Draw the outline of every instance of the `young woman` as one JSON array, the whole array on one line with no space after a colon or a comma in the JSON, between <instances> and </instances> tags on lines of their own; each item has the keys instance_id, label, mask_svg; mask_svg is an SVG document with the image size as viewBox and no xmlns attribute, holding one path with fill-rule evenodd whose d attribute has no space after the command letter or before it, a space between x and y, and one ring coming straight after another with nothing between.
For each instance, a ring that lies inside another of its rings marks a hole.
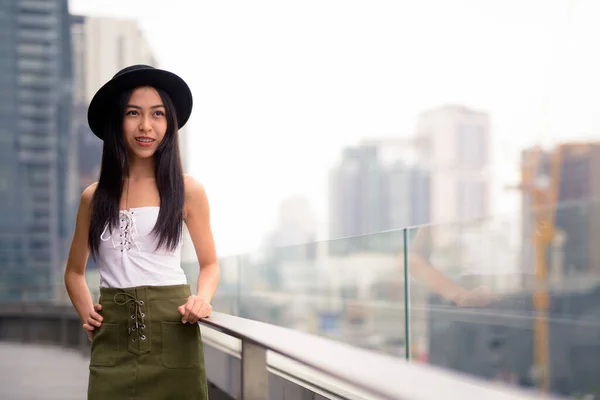
<instances>
[{"instance_id":1,"label":"young woman","mask_svg":"<svg viewBox=\"0 0 600 400\"><path fill-rule=\"evenodd\" d=\"M207 399L207 386L201 337L197 321L211 314L210 302L218 285L220 275L210 223L208 202L203 186L190 177L183 174L178 146L178 131L187 121L192 111L192 95L186 83L175 74L143 65L136 65L121 70L97 92L89 106L88 121L93 133L103 140L102 164L99 181L85 189L81 198L65 276L65 284L72 302L83 323L83 328L92 342L88 394L88 399ZM192 294L180 264L181 239L184 222L188 229L200 263L197 292ZM100 275L100 302L94 306L86 281L84 271L90 253L98 262Z\"/></svg>"}]
</instances>

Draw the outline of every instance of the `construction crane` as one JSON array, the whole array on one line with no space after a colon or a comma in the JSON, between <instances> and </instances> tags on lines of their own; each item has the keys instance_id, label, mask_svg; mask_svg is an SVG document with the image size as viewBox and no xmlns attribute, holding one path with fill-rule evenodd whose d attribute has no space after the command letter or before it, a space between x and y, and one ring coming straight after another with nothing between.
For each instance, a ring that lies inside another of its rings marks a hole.
<instances>
[{"instance_id":1,"label":"construction crane","mask_svg":"<svg viewBox=\"0 0 600 400\"><path fill-rule=\"evenodd\" d=\"M536 312L533 323L534 341L533 357L535 370L539 379L539 389L547 393L549 389L549 343L548 314L549 304L548 281L548 249L556 234L555 218L559 192L563 148L571 144L564 144L558 146L550 156L550 163L547 176L540 177L539 170L544 154L540 147L529 150L526 154L521 171L521 184L515 187L522 191L529 201L531 209L531 216L533 221L530 239L534 250L535 260L535 285L532 296L534 308Z\"/></svg>"},{"instance_id":2,"label":"construction crane","mask_svg":"<svg viewBox=\"0 0 600 400\"><path fill-rule=\"evenodd\" d=\"M540 390L547 392L549 388L549 326L548 321L549 299L548 251L550 246L557 237L556 216L561 178L561 173L565 152L571 154L575 151L588 151L591 143L564 143L557 146L549 156L549 162L545 175L540 173L541 164L545 155L540 147L528 150L525 154L521 171L521 184L515 187L522 191L529 201L531 209L532 226L530 239L534 250L535 262L535 286L533 292L533 304L536 312L533 329L534 335L534 366L538 373Z\"/></svg>"}]
</instances>

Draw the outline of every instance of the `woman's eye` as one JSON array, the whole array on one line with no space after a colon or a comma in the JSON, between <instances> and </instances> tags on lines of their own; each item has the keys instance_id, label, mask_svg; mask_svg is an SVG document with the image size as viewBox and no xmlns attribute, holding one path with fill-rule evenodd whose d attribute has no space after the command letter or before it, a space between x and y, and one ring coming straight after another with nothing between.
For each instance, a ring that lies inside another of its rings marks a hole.
<instances>
[{"instance_id":1,"label":"woman's eye","mask_svg":"<svg viewBox=\"0 0 600 400\"><path fill-rule=\"evenodd\" d=\"M156 110L155 115L160 116L164 116L164 112L162 111L157 111Z\"/></svg>"},{"instance_id":2,"label":"woman's eye","mask_svg":"<svg viewBox=\"0 0 600 400\"><path fill-rule=\"evenodd\" d=\"M127 112L126 115L137 115L137 111L133 110L131 110Z\"/></svg>"}]
</instances>

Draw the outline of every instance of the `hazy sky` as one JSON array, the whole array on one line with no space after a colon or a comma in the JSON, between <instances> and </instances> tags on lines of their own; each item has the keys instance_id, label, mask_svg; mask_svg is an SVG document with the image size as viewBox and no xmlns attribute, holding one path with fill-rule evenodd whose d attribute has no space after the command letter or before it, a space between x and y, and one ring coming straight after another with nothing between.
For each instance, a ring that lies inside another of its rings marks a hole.
<instances>
[{"instance_id":1,"label":"hazy sky","mask_svg":"<svg viewBox=\"0 0 600 400\"><path fill-rule=\"evenodd\" d=\"M212 205L214 230L220 254L229 254L248 250L261 243L266 231L274 225L281 198L296 192L307 196L314 206L321 228L327 227L327 171L338 160L341 147L369 137L413 135L418 112L448 103L461 104L490 113L493 128L494 212L503 212L516 209L515 197L502 191L503 185L516 180L518 149L538 142L550 144L562 139L600 138L599 96L600 90L600 23L600 2L593 0L435 0L390 1L308 0L298 1L71 0L71 12L137 19L162 67L173 71L188 81L194 93L195 107L190 124L191 174L205 183Z\"/></svg>"}]
</instances>

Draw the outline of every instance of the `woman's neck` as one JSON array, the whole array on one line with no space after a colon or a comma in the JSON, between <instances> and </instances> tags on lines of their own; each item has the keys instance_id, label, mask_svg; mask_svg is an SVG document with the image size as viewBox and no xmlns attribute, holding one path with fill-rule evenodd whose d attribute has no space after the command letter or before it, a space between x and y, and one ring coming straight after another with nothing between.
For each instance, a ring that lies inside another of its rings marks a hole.
<instances>
[{"instance_id":1,"label":"woman's neck","mask_svg":"<svg viewBox=\"0 0 600 400\"><path fill-rule=\"evenodd\" d=\"M128 178L133 181L150 178L154 178L155 173L154 168L154 157L142 159L135 157L131 157L128 161Z\"/></svg>"}]
</instances>

